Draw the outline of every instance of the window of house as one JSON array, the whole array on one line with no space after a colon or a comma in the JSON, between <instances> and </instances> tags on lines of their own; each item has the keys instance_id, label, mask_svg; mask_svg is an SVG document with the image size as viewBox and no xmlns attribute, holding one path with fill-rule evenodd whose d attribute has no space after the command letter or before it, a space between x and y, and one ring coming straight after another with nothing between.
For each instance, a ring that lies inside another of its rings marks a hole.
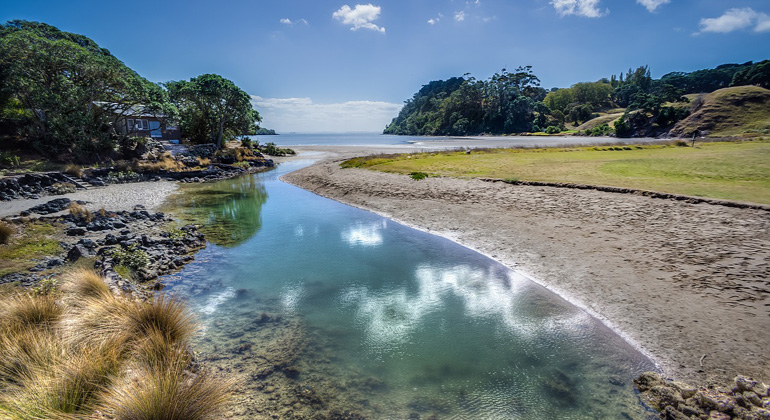
<instances>
[{"instance_id":1,"label":"window of house","mask_svg":"<svg viewBox=\"0 0 770 420\"><path fill-rule=\"evenodd\" d=\"M135 128L134 124L134 119L127 119L127 126L129 131L133 131Z\"/></svg>"},{"instance_id":2,"label":"window of house","mask_svg":"<svg viewBox=\"0 0 770 420\"><path fill-rule=\"evenodd\" d=\"M149 128L149 121L145 119L142 119L141 122L141 129L144 130L148 130Z\"/></svg>"}]
</instances>

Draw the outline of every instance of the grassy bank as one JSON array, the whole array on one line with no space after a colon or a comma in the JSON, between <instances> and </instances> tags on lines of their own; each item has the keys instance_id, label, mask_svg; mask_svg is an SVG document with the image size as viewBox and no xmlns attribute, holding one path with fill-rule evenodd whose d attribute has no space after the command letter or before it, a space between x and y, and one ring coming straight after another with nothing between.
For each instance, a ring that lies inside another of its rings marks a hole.
<instances>
[{"instance_id":1,"label":"grassy bank","mask_svg":"<svg viewBox=\"0 0 770 420\"><path fill-rule=\"evenodd\" d=\"M7 287L0 288L0 369L0 418L8 420L105 418L146 420L157 419L193 419L204 420L220 418L221 411L230 396L232 382L216 377L198 365L188 344L197 327L182 302L161 296L144 301L113 295L102 278L91 270L77 269L60 278L61 286L51 281L30 292Z\"/></svg>"},{"instance_id":2,"label":"grassy bank","mask_svg":"<svg viewBox=\"0 0 770 420\"><path fill-rule=\"evenodd\" d=\"M352 159L343 163L343 167L362 167L381 171L408 174L422 171L430 176L479 177L533 181L578 183L621 187L758 203L770 204L770 139L741 142L696 143L696 147L683 147L684 143L665 145L624 146L536 149L500 149L466 152L460 151Z\"/></svg>"}]
</instances>

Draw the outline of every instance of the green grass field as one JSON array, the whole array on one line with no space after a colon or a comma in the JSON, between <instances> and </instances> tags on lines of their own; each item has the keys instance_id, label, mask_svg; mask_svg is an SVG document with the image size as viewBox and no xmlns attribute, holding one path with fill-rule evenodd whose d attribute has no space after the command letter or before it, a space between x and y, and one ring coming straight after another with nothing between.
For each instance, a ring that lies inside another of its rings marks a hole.
<instances>
[{"instance_id":1,"label":"green grass field","mask_svg":"<svg viewBox=\"0 0 770 420\"><path fill-rule=\"evenodd\" d=\"M529 181L562 182L621 187L766 204L770 204L770 139L739 142L696 143L696 148L668 145L583 147L564 149L497 149L486 151L433 153L352 159L343 163L343 167L362 167L381 171L408 174L414 172L424 172L432 176L465 177L483 177Z\"/></svg>"}]
</instances>

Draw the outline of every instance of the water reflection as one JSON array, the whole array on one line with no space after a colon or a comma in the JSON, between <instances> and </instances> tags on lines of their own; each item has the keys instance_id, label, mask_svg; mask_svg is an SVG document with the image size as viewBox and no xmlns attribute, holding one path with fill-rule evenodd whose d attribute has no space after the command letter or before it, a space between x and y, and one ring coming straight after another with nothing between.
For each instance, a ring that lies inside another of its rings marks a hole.
<instances>
[{"instance_id":1,"label":"water reflection","mask_svg":"<svg viewBox=\"0 0 770 420\"><path fill-rule=\"evenodd\" d=\"M339 299L342 305L353 308L356 321L364 331L366 344L383 352L413 340L413 335L425 328L423 319L452 305L451 299L459 301L464 315L477 321L492 322L503 327L509 334L529 338L555 333L580 335L583 330L590 328L591 318L583 312L577 311L566 312L557 308L539 308L539 314L531 309L533 296L528 295L523 299L517 295L529 286L529 280L514 272L492 267L486 269L464 265L445 267L422 263L414 272L416 290L412 291L406 286L383 291L373 291L364 285L343 290ZM539 302L547 307L549 302Z\"/></svg>"},{"instance_id":2,"label":"water reflection","mask_svg":"<svg viewBox=\"0 0 770 420\"><path fill-rule=\"evenodd\" d=\"M368 247L377 246L381 244L383 240L382 230L387 227L387 221L384 219L378 222L365 224L361 223L356 224L343 231L341 235L343 240L351 246L361 246Z\"/></svg>"},{"instance_id":3,"label":"water reflection","mask_svg":"<svg viewBox=\"0 0 770 420\"><path fill-rule=\"evenodd\" d=\"M234 179L212 183L182 185L179 192L170 198L164 206L164 210L172 212L179 218L182 223L192 223L200 226L200 230L210 242L223 247L234 247L240 245L253 236L260 230L262 225L261 210L267 200L268 195L263 184L256 175L251 175Z\"/></svg>"}]
</instances>

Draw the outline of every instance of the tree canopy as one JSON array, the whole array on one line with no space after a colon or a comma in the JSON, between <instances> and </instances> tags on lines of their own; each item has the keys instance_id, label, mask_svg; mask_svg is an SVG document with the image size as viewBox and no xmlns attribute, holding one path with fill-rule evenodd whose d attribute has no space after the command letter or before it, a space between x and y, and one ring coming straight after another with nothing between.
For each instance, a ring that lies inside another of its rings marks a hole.
<instances>
[{"instance_id":1,"label":"tree canopy","mask_svg":"<svg viewBox=\"0 0 770 420\"><path fill-rule=\"evenodd\" d=\"M212 143L220 147L227 141L234 139L237 135L255 134L261 119L257 111L253 109L250 96L231 81L215 74L205 74L186 81L172 81L165 84L172 101L179 108L182 134L193 142L200 143Z\"/></svg>"},{"instance_id":2,"label":"tree canopy","mask_svg":"<svg viewBox=\"0 0 770 420\"><path fill-rule=\"evenodd\" d=\"M42 153L53 156L74 156L83 159L91 159L114 152L119 137L115 127L116 121L140 105L145 113L152 112L172 117L176 111L161 87L144 79L92 40L82 35L65 32L44 23L16 20L0 25L0 111L3 125L15 127L16 133Z\"/></svg>"},{"instance_id":3,"label":"tree canopy","mask_svg":"<svg viewBox=\"0 0 770 420\"><path fill-rule=\"evenodd\" d=\"M505 69L486 80L478 80L466 74L465 77L456 77L443 81L434 81L422 87L405 105L397 116L385 130L385 134L428 135L468 135L484 133L491 133L495 134L531 131L544 123L548 109L542 102L546 92L539 85L539 80L529 65L510 72Z\"/></svg>"}]
</instances>

